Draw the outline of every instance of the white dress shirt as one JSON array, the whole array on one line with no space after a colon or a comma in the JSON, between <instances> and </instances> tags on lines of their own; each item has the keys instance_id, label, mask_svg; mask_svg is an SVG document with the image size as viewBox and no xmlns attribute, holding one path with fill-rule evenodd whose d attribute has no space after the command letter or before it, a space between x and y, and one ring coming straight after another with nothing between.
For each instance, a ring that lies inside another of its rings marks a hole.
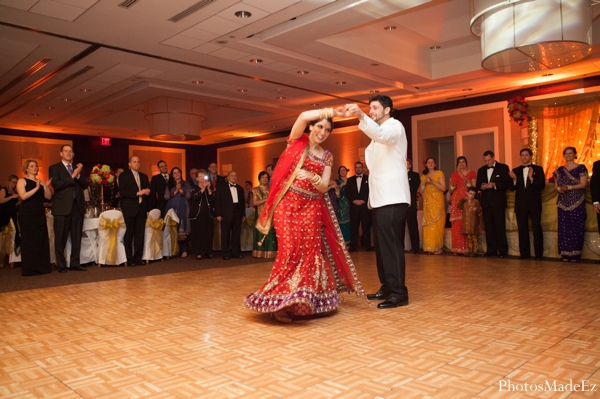
<instances>
[{"instance_id":1,"label":"white dress shirt","mask_svg":"<svg viewBox=\"0 0 600 399\"><path fill-rule=\"evenodd\" d=\"M364 120L359 123L359 127L372 141L365 151L365 158L369 173L369 207L373 208L402 203L411 204L411 197L406 164L407 146L407 140L405 130L402 124L394 118L390 118L381 125L379 125L365 114Z\"/></svg>"},{"instance_id":2,"label":"white dress shirt","mask_svg":"<svg viewBox=\"0 0 600 399\"><path fill-rule=\"evenodd\" d=\"M229 182L230 186L229 186L233 201L234 204L236 204L239 202L237 188L234 184L234 186L231 186L231 182L230 184Z\"/></svg>"}]
</instances>

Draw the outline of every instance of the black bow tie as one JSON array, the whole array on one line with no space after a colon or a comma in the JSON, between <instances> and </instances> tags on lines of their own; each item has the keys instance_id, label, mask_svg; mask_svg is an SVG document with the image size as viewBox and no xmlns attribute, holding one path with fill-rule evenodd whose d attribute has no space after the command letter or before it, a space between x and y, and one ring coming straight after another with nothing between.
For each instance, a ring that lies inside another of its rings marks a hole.
<instances>
[{"instance_id":1,"label":"black bow tie","mask_svg":"<svg viewBox=\"0 0 600 399\"><path fill-rule=\"evenodd\" d=\"M526 166L527 168L531 166L531 164L526 164L528 165L523 165L524 169Z\"/></svg>"},{"instance_id":2,"label":"black bow tie","mask_svg":"<svg viewBox=\"0 0 600 399\"><path fill-rule=\"evenodd\" d=\"M229 183L229 186L232 187L236 187L236 184L233 184Z\"/></svg>"},{"instance_id":3,"label":"black bow tie","mask_svg":"<svg viewBox=\"0 0 600 399\"><path fill-rule=\"evenodd\" d=\"M494 166L488 166L487 169L494 169Z\"/></svg>"},{"instance_id":4,"label":"black bow tie","mask_svg":"<svg viewBox=\"0 0 600 399\"><path fill-rule=\"evenodd\" d=\"M362 175L358 175L355 177L359 178L362 178Z\"/></svg>"}]
</instances>

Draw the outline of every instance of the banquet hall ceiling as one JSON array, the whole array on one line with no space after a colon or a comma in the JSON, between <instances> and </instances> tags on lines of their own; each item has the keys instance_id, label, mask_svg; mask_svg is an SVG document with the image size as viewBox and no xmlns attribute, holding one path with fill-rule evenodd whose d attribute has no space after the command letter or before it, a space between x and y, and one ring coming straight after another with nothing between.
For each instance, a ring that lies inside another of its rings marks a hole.
<instances>
[{"instance_id":1,"label":"banquet hall ceiling","mask_svg":"<svg viewBox=\"0 0 600 399\"><path fill-rule=\"evenodd\" d=\"M593 18L593 55L582 62L545 72L503 75L482 70L480 40L469 32L469 0L76 0L0 0L0 127L15 129L128 138L149 139L149 123L146 117L146 101L159 97L196 101L206 119L202 124L202 139L193 143L206 145L288 129L300 111L317 107L336 106L351 102L366 102L373 92L389 95L399 109L442 102L600 74L600 28L598 20ZM239 18L234 14L239 11L251 12L250 18ZM598 6L593 6L594 17L598 14Z\"/></svg>"}]
</instances>

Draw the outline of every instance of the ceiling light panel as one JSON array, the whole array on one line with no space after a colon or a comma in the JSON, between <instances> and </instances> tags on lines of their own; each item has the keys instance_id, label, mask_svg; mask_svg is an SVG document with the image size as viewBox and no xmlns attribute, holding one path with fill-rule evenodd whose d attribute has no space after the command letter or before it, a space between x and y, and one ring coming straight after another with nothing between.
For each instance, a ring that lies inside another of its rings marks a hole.
<instances>
[{"instance_id":1,"label":"ceiling light panel","mask_svg":"<svg viewBox=\"0 0 600 399\"><path fill-rule=\"evenodd\" d=\"M237 18L234 16L235 19L230 19L217 15L215 15L205 20L200 23L195 25L194 27L205 31L212 32L219 35L225 35L238 29L244 26L241 22L242 20Z\"/></svg>"},{"instance_id":2,"label":"ceiling light panel","mask_svg":"<svg viewBox=\"0 0 600 399\"><path fill-rule=\"evenodd\" d=\"M100 0L61 0L60 2L56 1L41 1L34 5L29 11L33 13L42 15L62 20L73 22L80 16Z\"/></svg>"},{"instance_id":3,"label":"ceiling light panel","mask_svg":"<svg viewBox=\"0 0 600 399\"><path fill-rule=\"evenodd\" d=\"M268 13L274 13L281 10L301 2L303 0L245 0L239 5L248 5L262 10Z\"/></svg>"}]
</instances>

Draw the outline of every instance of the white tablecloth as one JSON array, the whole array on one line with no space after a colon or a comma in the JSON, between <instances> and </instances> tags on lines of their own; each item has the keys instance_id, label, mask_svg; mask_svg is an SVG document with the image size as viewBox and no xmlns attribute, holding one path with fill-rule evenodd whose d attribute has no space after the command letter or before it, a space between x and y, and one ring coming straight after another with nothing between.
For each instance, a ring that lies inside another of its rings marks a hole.
<instances>
[{"instance_id":1,"label":"white tablecloth","mask_svg":"<svg viewBox=\"0 0 600 399\"><path fill-rule=\"evenodd\" d=\"M80 263L84 264L93 262L97 263L98 259L97 252L97 240L98 234L99 218L84 218L82 236L80 256ZM47 222L50 239L49 241L54 244L55 240L54 234L53 223L54 218L50 212L47 216ZM69 235L65 249L65 258L68 266L70 265L71 243L70 233ZM51 257L51 262L56 264L55 250L53 245L50 247Z\"/></svg>"}]
</instances>

